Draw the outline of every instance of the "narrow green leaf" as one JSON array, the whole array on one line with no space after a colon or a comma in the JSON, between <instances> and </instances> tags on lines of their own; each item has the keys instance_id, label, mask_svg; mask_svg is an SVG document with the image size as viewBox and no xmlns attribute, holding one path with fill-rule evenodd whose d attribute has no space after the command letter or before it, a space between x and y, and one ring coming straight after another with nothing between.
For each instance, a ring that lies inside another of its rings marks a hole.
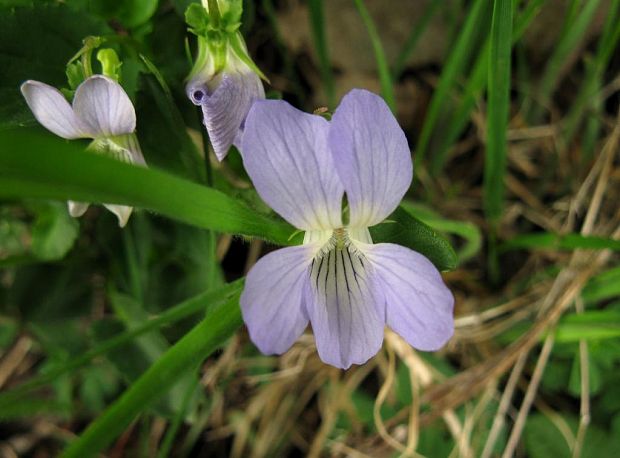
<instances>
[{"instance_id":1,"label":"narrow green leaf","mask_svg":"<svg viewBox=\"0 0 620 458\"><path fill-rule=\"evenodd\" d=\"M464 88L458 107L444 125L439 135L433 136L434 149L430 162L430 170L432 175L437 176L443 168L449 148L455 143L470 122L471 114L488 83L488 71L490 48L490 40L486 40L479 54ZM532 20L536 17L545 0L535 0L528 3L526 8L521 12L515 21L512 40L513 46L523 34Z\"/></svg>"},{"instance_id":2,"label":"narrow green leaf","mask_svg":"<svg viewBox=\"0 0 620 458\"><path fill-rule=\"evenodd\" d=\"M582 298L587 303L595 303L599 301L605 300L620 296L620 267L616 267L603 272L590 279L582 291Z\"/></svg>"},{"instance_id":3,"label":"narrow green leaf","mask_svg":"<svg viewBox=\"0 0 620 458\"><path fill-rule=\"evenodd\" d=\"M607 18L601 36L597 45L597 51L594 59L586 62L586 71L583 81L566 117L563 122L564 142L566 145L573 139L584 115L594 108L601 108L601 103L596 97L601 85L601 78L620 39L620 28L618 25L620 10L620 0L613 0L609 10Z\"/></svg>"},{"instance_id":4,"label":"narrow green leaf","mask_svg":"<svg viewBox=\"0 0 620 458\"><path fill-rule=\"evenodd\" d=\"M21 132L1 132L0 140L0 198L22 198L26 197L122 204L145 208L191 225L222 232L260 237L273 242L285 245L290 243L289 238L294 229L286 223L271 219L253 211L238 201L216 190L204 187L157 170L132 166L109 158L84 152L80 146L51 137L34 135Z\"/></svg>"},{"instance_id":5,"label":"narrow green leaf","mask_svg":"<svg viewBox=\"0 0 620 458\"><path fill-rule=\"evenodd\" d=\"M431 227L417 219L400 206L389 216L387 221L379 225L369 228L374 243L394 243L408 247L426 256L441 271L452 270L457 266L458 260L455 252L447 240L446 240Z\"/></svg>"},{"instance_id":6,"label":"narrow green leaf","mask_svg":"<svg viewBox=\"0 0 620 458\"><path fill-rule=\"evenodd\" d=\"M318 57L322 80L329 108L333 110L336 106L335 93L335 88L333 74L330 61L324 18L323 0L310 0L308 4L310 15L310 21L314 45Z\"/></svg>"},{"instance_id":7,"label":"narrow green leaf","mask_svg":"<svg viewBox=\"0 0 620 458\"><path fill-rule=\"evenodd\" d=\"M494 4L491 30L490 57L488 72L488 92L487 141L485 157L484 178L484 204L486 215L493 224L497 224L503 210L504 192L504 178L505 174L507 150L506 133L508 125L511 78L511 54L512 14L513 10L511 0L495 0Z\"/></svg>"},{"instance_id":8,"label":"narrow green leaf","mask_svg":"<svg viewBox=\"0 0 620 458\"><path fill-rule=\"evenodd\" d=\"M390 71L382 44L375 25L365 5L363 0L353 0L371 40L372 45L377 65L382 94L386 102L393 112L396 108L395 101L393 92L392 79L390 75Z\"/></svg>"},{"instance_id":9,"label":"narrow green leaf","mask_svg":"<svg viewBox=\"0 0 620 458\"><path fill-rule=\"evenodd\" d=\"M458 77L462 73L468 58L472 52L474 38L485 15L488 4L487 0L476 0L470 9L461 32L446 61L439 81L434 93L428 109L416 148L416 161L421 161L426 155L431 136L435 129L445 103Z\"/></svg>"},{"instance_id":10,"label":"narrow green leaf","mask_svg":"<svg viewBox=\"0 0 620 458\"><path fill-rule=\"evenodd\" d=\"M551 97L560 77L561 72L568 57L575 49L583 38L593 18L599 4L601 0L589 0L584 2L581 10L578 14L572 15L570 9L567 15L565 27L565 32L553 49L553 53L549 58L539 85L537 93L537 99L541 102L535 105L529 117L534 124L539 121L543 112L543 107L548 106Z\"/></svg>"},{"instance_id":11,"label":"narrow green leaf","mask_svg":"<svg viewBox=\"0 0 620 458\"><path fill-rule=\"evenodd\" d=\"M532 234L523 234L515 237L505 242L501 247L501 251L506 251L514 249L531 248L561 250L588 249L603 249L620 250L620 240L594 236L586 236L579 234L570 234L562 235L550 233L536 233Z\"/></svg>"},{"instance_id":12,"label":"narrow green leaf","mask_svg":"<svg viewBox=\"0 0 620 458\"><path fill-rule=\"evenodd\" d=\"M82 433L79 438L66 449L61 456L65 458L81 458L95 455L109 445L134 419L138 414L146 409L176 383L180 375L193 370L240 327L242 322L240 309L238 303L239 295L236 295L226 303L210 311L205 318L171 348L155 363Z\"/></svg>"},{"instance_id":13,"label":"narrow green leaf","mask_svg":"<svg viewBox=\"0 0 620 458\"><path fill-rule=\"evenodd\" d=\"M556 329L555 338L557 342L578 342L583 339L588 340L594 340L620 337L620 312L609 310L594 310L592 311L587 311L581 314L573 314L562 317Z\"/></svg>"},{"instance_id":14,"label":"narrow green leaf","mask_svg":"<svg viewBox=\"0 0 620 458\"><path fill-rule=\"evenodd\" d=\"M50 416L57 415L67 415L71 410L71 405L63 402L38 398L32 398L28 399L23 399L18 402L3 407L0 411L0 421L16 420L17 419L32 420L33 416L42 415Z\"/></svg>"}]
</instances>

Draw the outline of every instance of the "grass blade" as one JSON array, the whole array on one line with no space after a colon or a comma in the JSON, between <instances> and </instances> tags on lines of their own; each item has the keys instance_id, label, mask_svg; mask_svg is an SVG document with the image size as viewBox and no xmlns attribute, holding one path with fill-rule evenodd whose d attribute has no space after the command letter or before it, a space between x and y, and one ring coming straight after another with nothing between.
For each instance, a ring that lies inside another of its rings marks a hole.
<instances>
[{"instance_id":1,"label":"grass blade","mask_svg":"<svg viewBox=\"0 0 620 458\"><path fill-rule=\"evenodd\" d=\"M542 116L544 107L548 106L552 95L560 77L564 64L569 56L579 44L592 20L599 4L601 0L588 0L584 5L579 14L567 14L567 22L564 33L555 47L553 52L549 59L539 85L538 90L536 95L538 103L534 104L529 117L532 123L538 123Z\"/></svg>"},{"instance_id":2,"label":"grass blade","mask_svg":"<svg viewBox=\"0 0 620 458\"><path fill-rule=\"evenodd\" d=\"M175 384L180 375L193 370L240 327L242 323L241 314L238 303L239 293L226 303L209 312L205 318L173 346L155 363L83 432L81 436L66 449L61 456L68 458L79 458L96 455L108 445L133 421L136 416L147 408Z\"/></svg>"},{"instance_id":3,"label":"grass blade","mask_svg":"<svg viewBox=\"0 0 620 458\"><path fill-rule=\"evenodd\" d=\"M309 7L311 28L314 44L317 54L324 88L327 99L328 107L332 110L336 107L335 94L335 88L333 74L331 66L327 41L324 19L323 0L310 0L308 6Z\"/></svg>"},{"instance_id":4,"label":"grass blade","mask_svg":"<svg viewBox=\"0 0 620 458\"><path fill-rule=\"evenodd\" d=\"M445 63L440 79L431 101L416 148L416 159L418 162L423 160L427 153L431 136L435 129L445 103L459 75L462 74L468 58L470 56L477 30L483 20L487 10L487 6L488 2L484 0L476 0L472 6L463 26L462 31Z\"/></svg>"},{"instance_id":5,"label":"grass blade","mask_svg":"<svg viewBox=\"0 0 620 458\"><path fill-rule=\"evenodd\" d=\"M506 133L508 124L511 77L512 13L512 2L508 0L495 0L494 4L491 30L490 57L488 69L488 93L487 140L484 173L484 205L486 214L492 225L496 226L503 211L504 189L504 180L506 165L507 148Z\"/></svg>"},{"instance_id":6,"label":"grass blade","mask_svg":"<svg viewBox=\"0 0 620 458\"><path fill-rule=\"evenodd\" d=\"M79 145L48 136L40 136L22 132L1 132L0 137L0 192L0 198L39 198L124 204L148 209L188 224L215 231L261 237L276 243L289 244L289 236L295 230L287 224L256 213L240 202L216 190L202 186L161 171L134 166L100 155L85 153Z\"/></svg>"},{"instance_id":7,"label":"grass blade","mask_svg":"<svg viewBox=\"0 0 620 458\"><path fill-rule=\"evenodd\" d=\"M617 251L620 250L620 240L594 236L586 236L579 234L570 234L562 235L550 233L536 233L534 234L523 234L515 237L507 241L502 245L501 250L506 251L525 248L532 249L572 250L579 249L609 249Z\"/></svg>"},{"instance_id":8,"label":"grass blade","mask_svg":"<svg viewBox=\"0 0 620 458\"><path fill-rule=\"evenodd\" d=\"M430 172L436 176L441 172L445 163L448 151L457 140L470 121L471 113L487 85L488 63L490 48L490 42L486 41L474 65L464 89L460 104L454 113L445 124L445 129L437 139L434 150L430 162ZM512 39L513 46L525 31L530 23L536 16L540 10L545 0L531 1L515 21Z\"/></svg>"},{"instance_id":9,"label":"grass blade","mask_svg":"<svg viewBox=\"0 0 620 458\"><path fill-rule=\"evenodd\" d=\"M596 98L596 93L600 90L602 76L617 45L620 38L620 28L617 24L620 19L618 16L620 12L620 0L614 0L610 6L610 10L597 46L597 51L594 59L586 63L586 71L583 82L567 116L563 124L564 138L564 143L567 145L572 141L583 118L587 114L600 103Z\"/></svg>"},{"instance_id":10,"label":"grass blade","mask_svg":"<svg viewBox=\"0 0 620 458\"><path fill-rule=\"evenodd\" d=\"M376 27L363 1L364 0L353 0L371 40L372 45L377 65L382 94L386 102L394 113L396 106L393 92L392 79L387 61Z\"/></svg>"}]
</instances>

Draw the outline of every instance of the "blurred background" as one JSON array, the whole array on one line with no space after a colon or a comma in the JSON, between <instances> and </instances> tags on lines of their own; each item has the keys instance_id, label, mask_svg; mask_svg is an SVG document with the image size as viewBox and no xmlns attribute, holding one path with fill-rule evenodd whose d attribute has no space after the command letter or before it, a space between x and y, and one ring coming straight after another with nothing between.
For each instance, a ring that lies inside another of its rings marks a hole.
<instances>
[{"instance_id":1,"label":"blurred background","mask_svg":"<svg viewBox=\"0 0 620 458\"><path fill-rule=\"evenodd\" d=\"M491 26L494 2L485 0L328 0L245 0L242 30L251 56L269 79L266 96L284 98L302 110L335 109L342 95L357 86L382 94L392 106L412 148L416 177L402 207L449 238L458 255L458 266L443 276L456 297L456 335L440 353L418 353L389 331L381 352L365 365L341 372L319 361L310 331L282 358L259 355L243 327L195 371L180 378L102 453L111 457L284 457L293 456L376 457L409 456L446 457L620 457L620 240L620 117L620 0L514 0L507 149L488 148L488 128L498 114L489 110L489 72L493 70ZM242 277L261 255L275 247L260 241L200 230L145 211L135 210L126 229L119 231L115 216L95 205L80 220L69 218L64 201L3 201L0 216L0 457L54 457L201 318L200 308L177 318L166 318L134 338L129 333L187 299ZM19 94L19 85L28 78L66 86L65 65L88 35L107 35L123 61L123 85L136 105L139 136L147 163L197 183L204 179L204 164L192 160L196 151L205 158L199 114L183 93L196 38L187 33L182 13L190 1L12 1L0 1L0 128L42 132ZM263 212L269 212L253 190L235 151L221 164L207 152L215 187ZM143 55L158 72L147 69Z\"/></svg>"}]
</instances>

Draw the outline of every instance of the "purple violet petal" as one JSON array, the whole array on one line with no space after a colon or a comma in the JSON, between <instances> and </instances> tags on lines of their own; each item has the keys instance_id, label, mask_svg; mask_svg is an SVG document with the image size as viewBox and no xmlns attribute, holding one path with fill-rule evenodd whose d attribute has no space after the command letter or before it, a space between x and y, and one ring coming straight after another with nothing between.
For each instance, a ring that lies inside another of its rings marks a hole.
<instances>
[{"instance_id":1,"label":"purple violet petal","mask_svg":"<svg viewBox=\"0 0 620 458\"><path fill-rule=\"evenodd\" d=\"M261 81L255 73L249 71L245 73L233 72L224 74L219 84L211 95L205 83L187 87L187 93L193 103L202 107L203 115L203 121L218 160L222 161L235 141L239 130L243 128L244 121L253 102L264 97L264 91Z\"/></svg>"},{"instance_id":2,"label":"purple violet petal","mask_svg":"<svg viewBox=\"0 0 620 458\"><path fill-rule=\"evenodd\" d=\"M136 127L136 114L131 101L121 85L106 76L100 75L94 75L85 80L76 90L73 102L73 107L76 115L88 128L92 132L94 137L107 137L133 133Z\"/></svg>"},{"instance_id":3,"label":"purple violet petal","mask_svg":"<svg viewBox=\"0 0 620 458\"><path fill-rule=\"evenodd\" d=\"M294 108L286 102L273 100L256 101L247 116L241 150L246 170L259 194L265 202L284 218L297 228L305 230L331 230L342 226L341 211L343 187L335 170L332 156L327 147L328 122L320 116L307 114Z\"/></svg>"},{"instance_id":4,"label":"purple violet petal","mask_svg":"<svg viewBox=\"0 0 620 458\"><path fill-rule=\"evenodd\" d=\"M329 142L337 171L345 188L350 211L350 227L368 227L379 223L395 210L411 183L413 170L410 151L405 135L383 99L368 91L356 89L349 92L342 100L335 112L330 125Z\"/></svg>"},{"instance_id":5,"label":"purple violet petal","mask_svg":"<svg viewBox=\"0 0 620 458\"><path fill-rule=\"evenodd\" d=\"M69 103L58 89L44 83L38 81L28 80L21 85L21 91L28 105L36 119L47 129L59 136L66 139L86 138L94 136L88 130L86 126L78 119Z\"/></svg>"},{"instance_id":6,"label":"purple violet petal","mask_svg":"<svg viewBox=\"0 0 620 458\"><path fill-rule=\"evenodd\" d=\"M353 364L363 364L378 352L382 344L384 333L384 316L382 296L378 296L374 293L371 280L372 273L369 269L370 264L345 247L332 249L320 259L314 259L311 269L310 278L305 287L304 298L306 308L313 330L319 355L323 362L345 370Z\"/></svg>"},{"instance_id":7,"label":"purple violet petal","mask_svg":"<svg viewBox=\"0 0 620 458\"><path fill-rule=\"evenodd\" d=\"M373 245L358 244L376 273L375 288L380 291L385 298L386 324L415 348L424 351L434 351L440 349L453 335L454 328L453 313L454 297L443 281L440 273L426 257L406 247L387 243Z\"/></svg>"},{"instance_id":8,"label":"purple violet petal","mask_svg":"<svg viewBox=\"0 0 620 458\"><path fill-rule=\"evenodd\" d=\"M315 245L303 245L292 247L286 247L270 253L260 259L247 275L245 287L240 299L242 314L252 340L263 354L281 354L287 351L302 334L307 325L308 320L302 305L302 297L303 285L307 282L309 265L316 249Z\"/></svg>"}]
</instances>

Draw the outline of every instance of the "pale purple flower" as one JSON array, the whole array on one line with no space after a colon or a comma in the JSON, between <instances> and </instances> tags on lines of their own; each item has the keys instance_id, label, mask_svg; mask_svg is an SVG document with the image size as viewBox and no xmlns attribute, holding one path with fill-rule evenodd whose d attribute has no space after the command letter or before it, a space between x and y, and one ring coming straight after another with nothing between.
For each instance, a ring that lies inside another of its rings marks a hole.
<instances>
[{"instance_id":1,"label":"pale purple flower","mask_svg":"<svg viewBox=\"0 0 620 458\"><path fill-rule=\"evenodd\" d=\"M186 88L187 97L196 105L202 108L204 123L216 156L220 161L224 159L233 144L238 145L245 118L254 100L265 98L264 89L258 74L245 63L228 44L225 67L221 70L216 69L214 58L205 50L198 60L203 63L196 72L191 76Z\"/></svg>"},{"instance_id":2,"label":"pale purple flower","mask_svg":"<svg viewBox=\"0 0 620 458\"><path fill-rule=\"evenodd\" d=\"M246 170L263 200L295 227L305 232L304 243L299 246L282 248L261 258L248 274L240 303L244 319L253 342L264 354L281 354L290 348L311 322L319 355L324 362L340 368L363 363L378 352L382 344L386 324L415 348L428 351L438 350L453 334L453 296L443 282L440 273L426 257L406 247L388 243L373 244L368 228L381 222L397 208L412 180L412 162L406 138L386 104L380 97L364 90L354 90L345 96L330 122L319 116L304 113L281 101L257 101L248 114L241 149ZM348 221L343 221L341 210L345 193L348 205Z\"/></svg>"},{"instance_id":3,"label":"pale purple flower","mask_svg":"<svg viewBox=\"0 0 620 458\"><path fill-rule=\"evenodd\" d=\"M146 166L137 138L134 133L136 125L136 117L133 105L121 85L104 75L95 75L90 77L77 87L72 104L70 104L59 90L42 82L29 80L21 84L21 92L37 120L46 128L58 136L67 139L89 138L93 140L88 149L97 153L110 155L121 161ZM132 207L120 205L103 204L116 215L122 228L127 222L132 212ZM78 217L85 213L89 205L88 203L68 201L69 211L72 216Z\"/></svg>"}]
</instances>

